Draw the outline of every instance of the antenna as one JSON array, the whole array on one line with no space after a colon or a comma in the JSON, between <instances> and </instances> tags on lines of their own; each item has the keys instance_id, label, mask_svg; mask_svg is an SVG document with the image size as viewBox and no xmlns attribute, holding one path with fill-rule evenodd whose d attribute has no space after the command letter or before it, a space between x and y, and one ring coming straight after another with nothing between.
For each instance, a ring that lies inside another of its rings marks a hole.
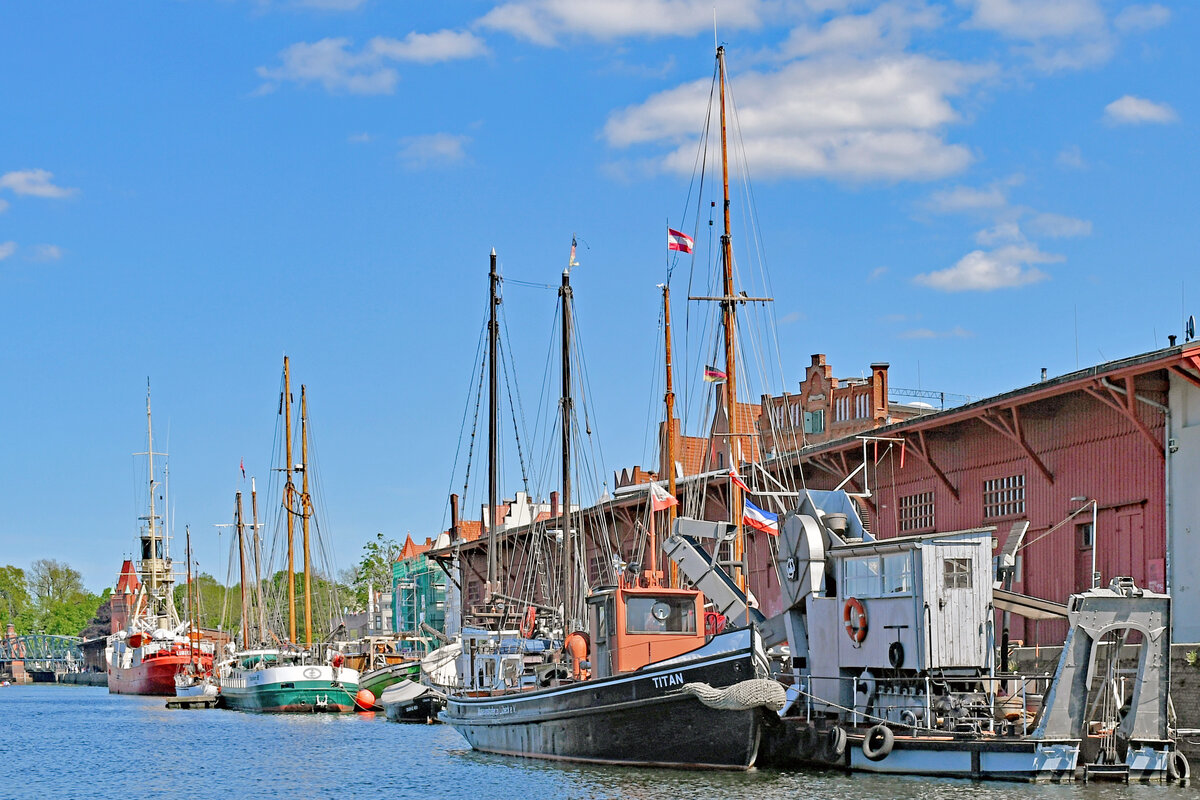
<instances>
[{"instance_id":1,"label":"antenna","mask_svg":"<svg viewBox=\"0 0 1200 800\"><path fill-rule=\"evenodd\" d=\"M1185 327L1185 342L1189 342L1195 338L1195 319L1194 315L1189 315Z\"/></svg>"}]
</instances>

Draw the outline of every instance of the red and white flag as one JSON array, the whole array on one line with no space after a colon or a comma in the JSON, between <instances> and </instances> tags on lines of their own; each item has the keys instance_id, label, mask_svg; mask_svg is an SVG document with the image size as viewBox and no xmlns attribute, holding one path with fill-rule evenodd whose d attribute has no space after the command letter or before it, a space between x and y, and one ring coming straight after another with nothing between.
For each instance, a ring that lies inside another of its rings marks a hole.
<instances>
[{"instance_id":1,"label":"red and white flag","mask_svg":"<svg viewBox=\"0 0 1200 800\"><path fill-rule=\"evenodd\" d=\"M731 467L729 475L730 482L739 487L746 492L753 493L749 486L745 483L737 472L736 467Z\"/></svg>"},{"instance_id":2,"label":"red and white flag","mask_svg":"<svg viewBox=\"0 0 1200 800\"><path fill-rule=\"evenodd\" d=\"M668 228L667 246L669 251L677 251L689 254L693 252L694 242L692 238L681 232Z\"/></svg>"},{"instance_id":3,"label":"red and white flag","mask_svg":"<svg viewBox=\"0 0 1200 800\"><path fill-rule=\"evenodd\" d=\"M678 500L658 484L652 482L650 485L650 493L652 508L654 512L662 511L678 504Z\"/></svg>"}]
</instances>

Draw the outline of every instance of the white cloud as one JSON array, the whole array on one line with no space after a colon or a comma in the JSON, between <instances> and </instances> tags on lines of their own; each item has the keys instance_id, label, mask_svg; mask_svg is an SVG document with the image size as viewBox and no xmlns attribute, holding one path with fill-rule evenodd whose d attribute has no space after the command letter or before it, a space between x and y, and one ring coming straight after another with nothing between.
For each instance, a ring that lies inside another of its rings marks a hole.
<instances>
[{"instance_id":1,"label":"white cloud","mask_svg":"<svg viewBox=\"0 0 1200 800\"><path fill-rule=\"evenodd\" d=\"M1105 106L1105 120L1112 124L1163 124L1175 122L1179 118L1171 106L1165 103L1158 103L1131 95L1126 95Z\"/></svg>"},{"instance_id":2,"label":"white cloud","mask_svg":"<svg viewBox=\"0 0 1200 800\"><path fill-rule=\"evenodd\" d=\"M1159 4L1147 4L1145 5L1131 5L1121 10L1114 19L1114 27L1120 32L1139 32L1149 30L1164 25L1170 20L1171 14L1170 10Z\"/></svg>"},{"instance_id":3,"label":"white cloud","mask_svg":"<svg viewBox=\"0 0 1200 800\"><path fill-rule=\"evenodd\" d=\"M367 132L362 132L349 135L347 138L347 142L354 144L362 144L371 142L374 138L373 135Z\"/></svg>"},{"instance_id":4,"label":"white cloud","mask_svg":"<svg viewBox=\"0 0 1200 800\"><path fill-rule=\"evenodd\" d=\"M989 247L1004 243L1019 242L1026 241L1018 223L1013 221L998 222L994 227L976 232L975 241L982 246Z\"/></svg>"},{"instance_id":5,"label":"white cloud","mask_svg":"<svg viewBox=\"0 0 1200 800\"><path fill-rule=\"evenodd\" d=\"M963 27L990 31L1014 42L1013 51L1029 60L1036 68L1048 72L1069 69L1079 69L1103 63L1111 58L1116 49L1116 41L1109 27L1107 18L1099 0L958 0L959 5L970 7L973 14Z\"/></svg>"},{"instance_id":6,"label":"white cloud","mask_svg":"<svg viewBox=\"0 0 1200 800\"><path fill-rule=\"evenodd\" d=\"M818 26L803 25L792 30L789 37L780 49L781 55L787 58L832 53L860 55L886 51L899 51L907 47L913 31L934 29L941 25L941 11L918 0L898 0L885 3L866 13L837 16Z\"/></svg>"},{"instance_id":7,"label":"white cloud","mask_svg":"<svg viewBox=\"0 0 1200 800\"><path fill-rule=\"evenodd\" d=\"M874 282L882 278L889 270L889 268L885 266L875 267L868 275L867 280L869 282Z\"/></svg>"},{"instance_id":8,"label":"white cloud","mask_svg":"<svg viewBox=\"0 0 1200 800\"><path fill-rule=\"evenodd\" d=\"M0 198L0 213L4 213L8 209L10 205L8 201Z\"/></svg>"},{"instance_id":9,"label":"white cloud","mask_svg":"<svg viewBox=\"0 0 1200 800\"><path fill-rule=\"evenodd\" d=\"M443 30L427 34L412 32L401 40L384 37L376 37L369 42L368 49L382 57L399 61L417 62L426 64L477 57L487 53L487 48L483 40L472 33L465 31Z\"/></svg>"},{"instance_id":10,"label":"white cloud","mask_svg":"<svg viewBox=\"0 0 1200 800\"><path fill-rule=\"evenodd\" d=\"M355 53L347 51L351 40L344 38L326 38L313 43L302 42L291 45L280 53L281 65L275 68L259 67L256 73L272 88L279 83L290 81L304 85L316 83L331 92L346 92L354 94L383 94L392 92L399 77L393 68L383 65L378 55L369 52Z\"/></svg>"},{"instance_id":11,"label":"white cloud","mask_svg":"<svg viewBox=\"0 0 1200 800\"><path fill-rule=\"evenodd\" d=\"M1052 213L1042 213L1034 216L1029 220L1029 227L1033 233L1052 238L1071 238L1091 235L1093 226L1091 221L1079 219Z\"/></svg>"},{"instance_id":12,"label":"white cloud","mask_svg":"<svg viewBox=\"0 0 1200 800\"><path fill-rule=\"evenodd\" d=\"M937 331L927 328L921 328L905 331L899 334L899 337L905 339L932 339L955 338L970 338L976 335L972 332L959 326L953 328L945 331Z\"/></svg>"},{"instance_id":13,"label":"white cloud","mask_svg":"<svg viewBox=\"0 0 1200 800\"><path fill-rule=\"evenodd\" d=\"M411 33L402 40L380 37L373 38L360 52L353 52L349 38L326 38L313 43L301 42L291 45L280 53L281 65L273 68L259 67L256 72L265 82L258 92L272 91L279 83L319 84L328 91L356 94L390 94L400 77L390 63L398 61L428 63L475 57L486 52L483 41L471 33L444 30L429 34Z\"/></svg>"},{"instance_id":14,"label":"white cloud","mask_svg":"<svg viewBox=\"0 0 1200 800\"><path fill-rule=\"evenodd\" d=\"M1026 40L1035 40L1053 37L1070 37L1102 30L1105 26L1105 15L1097 0L985 0L959 0L959 4L971 7L973 13L965 26L993 31L1005 37Z\"/></svg>"},{"instance_id":15,"label":"white cloud","mask_svg":"<svg viewBox=\"0 0 1200 800\"><path fill-rule=\"evenodd\" d=\"M1081 148L1077 145L1069 145L1061 150L1056 158L1056 164L1061 167L1067 169L1087 169L1087 164L1082 155Z\"/></svg>"},{"instance_id":16,"label":"white cloud","mask_svg":"<svg viewBox=\"0 0 1200 800\"><path fill-rule=\"evenodd\" d=\"M965 186L958 186L934 192L926 204L930 210L941 213L976 212L989 212L1006 207L1008 202L1007 196L1001 184L994 184L985 188L977 188Z\"/></svg>"},{"instance_id":17,"label":"white cloud","mask_svg":"<svg viewBox=\"0 0 1200 800\"><path fill-rule=\"evenodd\" d=\"M450 165L464 161L466 157L465 146L472 140L467 136L444 133L407 137L401 140L401 148L398 155L402 163L410 169L419 169Z\"/></svg>"},{"instance_id":18,"label":"white cloud","mask_svg":"<svg viewBox=\"0 0 1200 800\"><path fill-rule=\"evenodd\" d=\"M32 254L28 257L32 260L41 262L59 260L62 256L62 250L59 246L50 244L40 244L34 246Z\"/></svg>"},{"instance_id":19,"label":"white cloud","mask_svg":"<svg viewBox=\"0 0 1200 800\"><path fill-rule=\"evenodd\" d=\"M25 170L13 171L0 175L0 189L7 188L17 195L25 195L46 198L63 198L74 194L79 190L53 185L53 173L43 169Z\"/></svg>"},{"instance_id":20,"label":"white cloud","mask_svg":"<svg viewBox=\"0 0 1200 800\"><path fill-rule=\"evenodd\" d=\"M918 275L913 279L917 284L942 291L952 292L965 291L988 291L1004 288L1013 288L1031 284L1047 279L1048 275L1032 265L1036 264L1062 262L1063 256L1042 252L1035 244L1023 243L1007 245L991 251L976 250L966 255L953 266L946 269Z\"/></svg>"},{"instance_id":21,"label":"white cloud","mask_svg":"<svg viewBox=\"0 0 1200 800\"><path fill-rule=\"evenodd\" d=\"M13 241L9 241L5 242L0 242L0 262L10 257L17 249L17 244Z\"/></svg>"},{"instance_id":22,"label":"white cloud","mask_svg":"<svg viewBox=\"0 0 1200 800\"><path fill-rule=\"evenodd\" d=\"M772 72L746 72L737 77L735 99L743 149L752 169L759 174L790 175L823 175L861 179L931 179L961 171L973 158L965 146L945 142L941 129L960 119L950 100L989 73L987 69L912 54L859 61L832 59L796 61ZM619 147L658 142L675 148L662 159L662 168L687 175L692 170L697 146L693 134L701 128L711 92L707 78L656 94L642 103L611 113L603 132L610 145Z\"/></svg>"},{"instance_id":23,"label":"white cloud","mask_svg":"<svg viewBox=\"0 0 1200 800\"><path fill-rule=\"evenodd\" d=\"M605 40L628 36L660 37L671 36L690 36L713 30L713 1L708 0L512 0L495 7L480 19L477 24L546 46L556 45L562 36L579 35ZM727 0L719 7L719 21L722 32L757 28L762 24L763 2L759 0Z\"/></svg>"}]
</instances>

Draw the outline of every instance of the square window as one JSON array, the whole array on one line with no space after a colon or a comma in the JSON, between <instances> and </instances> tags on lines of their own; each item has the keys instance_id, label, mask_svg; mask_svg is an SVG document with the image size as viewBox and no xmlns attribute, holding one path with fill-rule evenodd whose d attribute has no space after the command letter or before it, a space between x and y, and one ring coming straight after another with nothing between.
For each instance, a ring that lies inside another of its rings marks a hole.
<instances>
[{"instance_id":1,"label":"square window","mask_svg":"<svg viewBox=\"0 0 1200 800\"><path fill-rule=\"evenodd\" d=\"M1092 548L1094 544L1094 533L1092 524L1090 521L1086 523L1081 523L1076 525L1077 537L1080 549L1085 549Z\"/></svg>"},{"instance_id":2,"label":"square window","mask_svg":"<svg viewBox=\"0 0 1200 800\"><path fill-rule=\"evenodd\" d=\"M1025 479L1023 474L983 481L983 502L985 519L1003 517L1024 515L1025 511Z\"/></svg>"},{"instance_id":3,"label":"square window","mask_svg":"<svg viewBox=\"0 0 1200 800\"><path fill-rule=\"evenodd\" d=\"M934 496L932 491L907 496L899 498L898 505L898 513L900 532L907 532L925 530L931 530L935 527L934 510Z\"/></svg>"},{"instance_id":4,"label":"square window","mask_svg":"<svg viewBox=\"0 0 1200 800\"><path fill-rule=\"evenodd\" d=\"M943 561L944 589L971 589L972 583L971 558L948 558Z\"/></svg>"}]
</instances>

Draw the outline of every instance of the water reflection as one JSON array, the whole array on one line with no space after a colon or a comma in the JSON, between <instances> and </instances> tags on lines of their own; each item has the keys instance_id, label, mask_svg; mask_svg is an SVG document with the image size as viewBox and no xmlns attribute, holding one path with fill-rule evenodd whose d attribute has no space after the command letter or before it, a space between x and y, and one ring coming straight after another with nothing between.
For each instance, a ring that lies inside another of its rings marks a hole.
<instances>
[{"instance_id":1,"label":"water reflection","mask_svg":"<svg viewBox=\"0 0 1200 800\"><path fill-rule=\"evenodd\" d=\"M964 780L847 775L839 772L781 772L768 770L734 773L606 767L493 756L472 751L455 731L445 726L399 725L369 714L259 716L237 712L166 710L162 699L111 696L103 689L83 687L12 687L0 689L0 717L4 722L0 753L6 785L0 786L0 797L90 797L102 800L179 797L184 791L196 797L293 798L456 798L461 800L567 798L606 800L691 800L695 798L752 798L758 800L961 800L968 792L973 800L1174 800L1194 796L1193 788L1108 784L1038 785L972 782Z\"/></svg>"}]
</instances>

